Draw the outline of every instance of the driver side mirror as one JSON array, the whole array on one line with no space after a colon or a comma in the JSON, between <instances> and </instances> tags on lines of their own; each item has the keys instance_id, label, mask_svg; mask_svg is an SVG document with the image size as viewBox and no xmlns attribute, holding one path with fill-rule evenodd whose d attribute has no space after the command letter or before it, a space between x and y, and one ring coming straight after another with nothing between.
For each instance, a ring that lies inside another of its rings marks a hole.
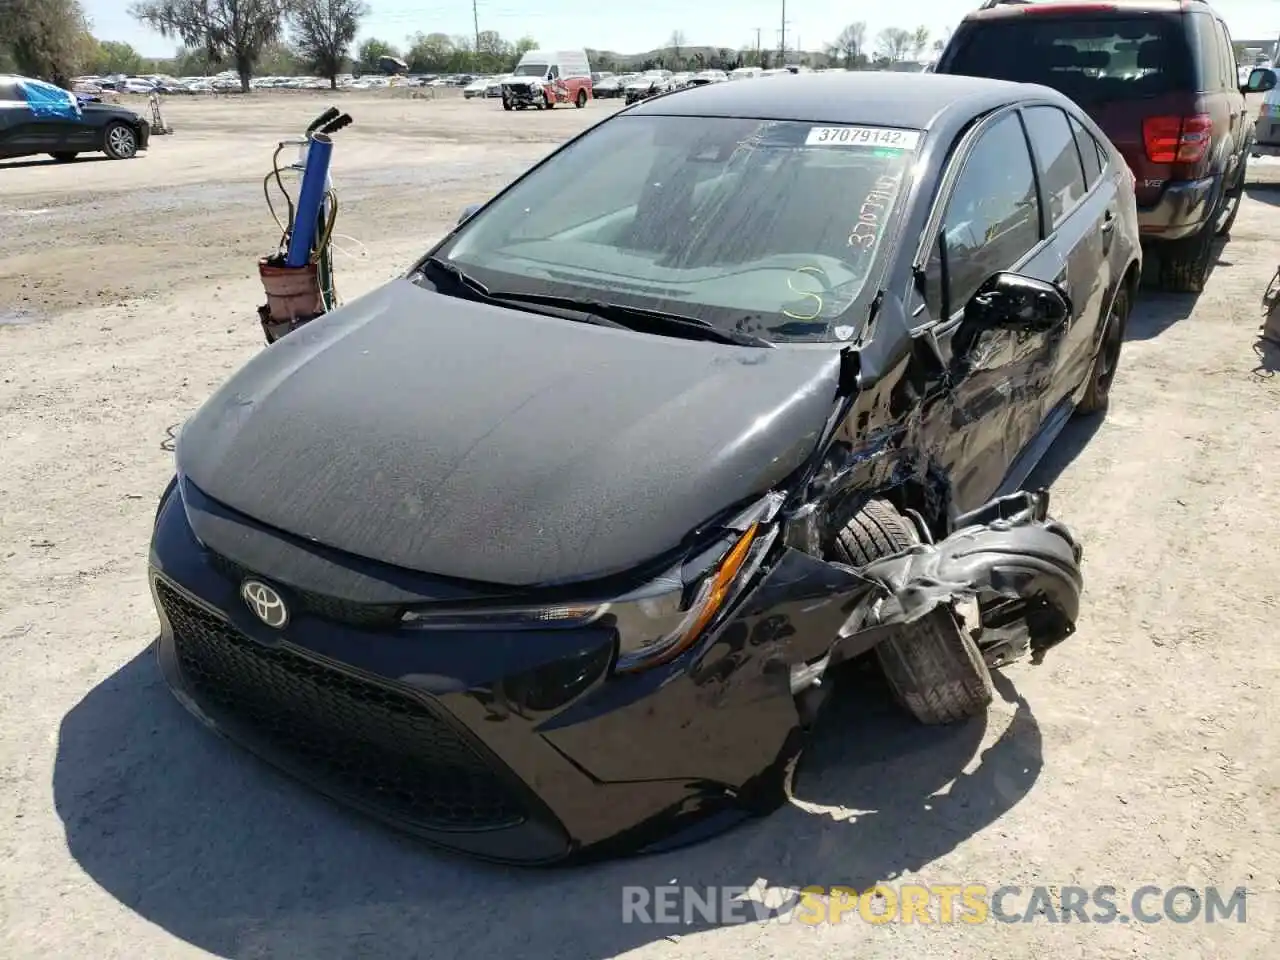
<instances>
[{"instance_id":1,"label":"driver side mirror","mask_svg":"<svg viewBox=\"0 0 1280 960\"><path fill-rule=\"evenodd\" d=\"M984 282L965 306L964 322L976 330L1005 329L1029 332L1046 332L1066 322L1072 314L1072 304L1066 294L1055 284L1015 273L1002 272L994 275Z\"/></svg>"},{"instance_id":2,"label":"driver side mirror","mask_svg":"<svg viewBox=\"0 0 1280 960\"><path fill-rule=\"evenodd\" d=\"M1277 78L1274 70L1267 68L1255 68L1251 72L1247 83L1241 87L1241 92L1245 94L1265 92L1274 89L1277 84Z\"/></svg>"},{"instance_id":3,"label":"driver side mirror","mask_svg":"<svg viewBox=\"0 0 1280 960\"><path fill-rule=\"evenodd\" d=\"M464 207L455 225L459 226L473 216L483 205L482 203L475 203Z\"/></svg>"}]
</instances>

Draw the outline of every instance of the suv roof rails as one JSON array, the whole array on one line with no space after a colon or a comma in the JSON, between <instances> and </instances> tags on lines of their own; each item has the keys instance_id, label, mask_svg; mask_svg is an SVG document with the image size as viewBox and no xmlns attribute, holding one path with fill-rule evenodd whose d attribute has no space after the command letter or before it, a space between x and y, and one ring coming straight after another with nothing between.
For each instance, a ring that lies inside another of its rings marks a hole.
<instances>
[{"instance_id":1,"label":"suv roof rails","mask_svg":"<svg viewBox=\"0 0 1280 960\"><path fill-rule=\"evenodd\" d=\"M984 0L977 9L980 10L985 10L1004 5L1023 5L1030 4L1033 0Z\"/></svg>"}]
</instances>

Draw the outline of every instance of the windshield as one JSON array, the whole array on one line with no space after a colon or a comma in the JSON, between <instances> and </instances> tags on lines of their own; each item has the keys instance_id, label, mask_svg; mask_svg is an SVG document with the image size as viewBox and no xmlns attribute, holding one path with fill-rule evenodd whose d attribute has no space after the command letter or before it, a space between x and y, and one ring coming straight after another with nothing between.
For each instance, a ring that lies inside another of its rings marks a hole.
<instances>
[{"instance_id":1,"label":"windshield","mask_svg":"<svg viewBox=\"0 0 1280 960\"><path fill-rule=\"evenodd\" d=\"M547 64L543 63L523 63L516 68L512 76L523 77L541 77L545 76L549 68Z\"/></svg>"},{"instance_id":2,"label":"windshield","mask_svg":"<svg viewBox=\"0 0 1280 960\"><path fill-rule=\"evenodd\" d=\"M921 134L917 131L747 119L619 115L559 152L466 223L435 255L448 259L493 290L610 302L694 317L726 330L774 341L848 340L858 332L865 309L863 290L881 256Z\"/></svg>"},{"instance_id":3,"label":"windshield","mask_svg":"<svg viewBox=\"0 0 1280 960\"><path fill-rule=\"evenodd\" d=\"M1194 83L1190 73L1191 56L1183 32L1173 20L1156 16L1144 15L1128 17L1104 17L1096 19L1029 17L973 23L964 33L943 72L1047 85L1083 104L1112 100L1144 98L1192 88Z\"/></svg>"}]
</instances>

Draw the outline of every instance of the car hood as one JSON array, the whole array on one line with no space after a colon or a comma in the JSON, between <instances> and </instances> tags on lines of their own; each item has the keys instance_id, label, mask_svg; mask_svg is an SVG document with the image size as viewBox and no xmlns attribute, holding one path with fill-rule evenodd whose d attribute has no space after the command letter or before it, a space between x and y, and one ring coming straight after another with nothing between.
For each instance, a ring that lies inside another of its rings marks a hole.
<instances>
[{"instance_id":1,"label":"car hood","mask_svg":"<svg viewBox=\"0 0 1280 960\"><path fill-rule=\"evenodd\" d=\"M81 104L82 113L86 115L93 115L103 117L117 117L135 123L144 119L135 111L125 107L107 103L91 102Z\"/></svg>"},{"instance_id":2,"label":"car hood","mask_svg":"<svg viewBox=\"0 0 1280 960\"><path fill-rule=\"evenodd\" d=\"M634 333L446 297L400 279L294 332L254 357L183 426L176 453L179 472L212 498L269 526L360 556L427 573L495 584L523 586L583 580L619 573L674 550L702 522L787 478L814 450L836 399L840 362L838 351L806 347L750 348Z\"/></svg>"}]
</instances>

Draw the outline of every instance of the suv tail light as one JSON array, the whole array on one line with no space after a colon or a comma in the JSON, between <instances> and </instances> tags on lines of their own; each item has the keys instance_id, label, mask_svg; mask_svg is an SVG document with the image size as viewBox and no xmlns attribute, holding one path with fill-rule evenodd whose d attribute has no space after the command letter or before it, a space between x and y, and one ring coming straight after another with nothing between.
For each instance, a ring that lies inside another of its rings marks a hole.
<instances>
[{"instance_id":1,"label":"suv tail light","mask_svg":"<svg viewBox=\"0 0 1280 960\"><path fill-rule=\"evenodd\" d=\"M1200 113L1189 115L1172 115L1147 117L1143 122L1143 139L1148 160L1155 164L1195 163L1202 159L1209 145L1212 123L1209 114Z\"/></svg>"}]
</instances>

